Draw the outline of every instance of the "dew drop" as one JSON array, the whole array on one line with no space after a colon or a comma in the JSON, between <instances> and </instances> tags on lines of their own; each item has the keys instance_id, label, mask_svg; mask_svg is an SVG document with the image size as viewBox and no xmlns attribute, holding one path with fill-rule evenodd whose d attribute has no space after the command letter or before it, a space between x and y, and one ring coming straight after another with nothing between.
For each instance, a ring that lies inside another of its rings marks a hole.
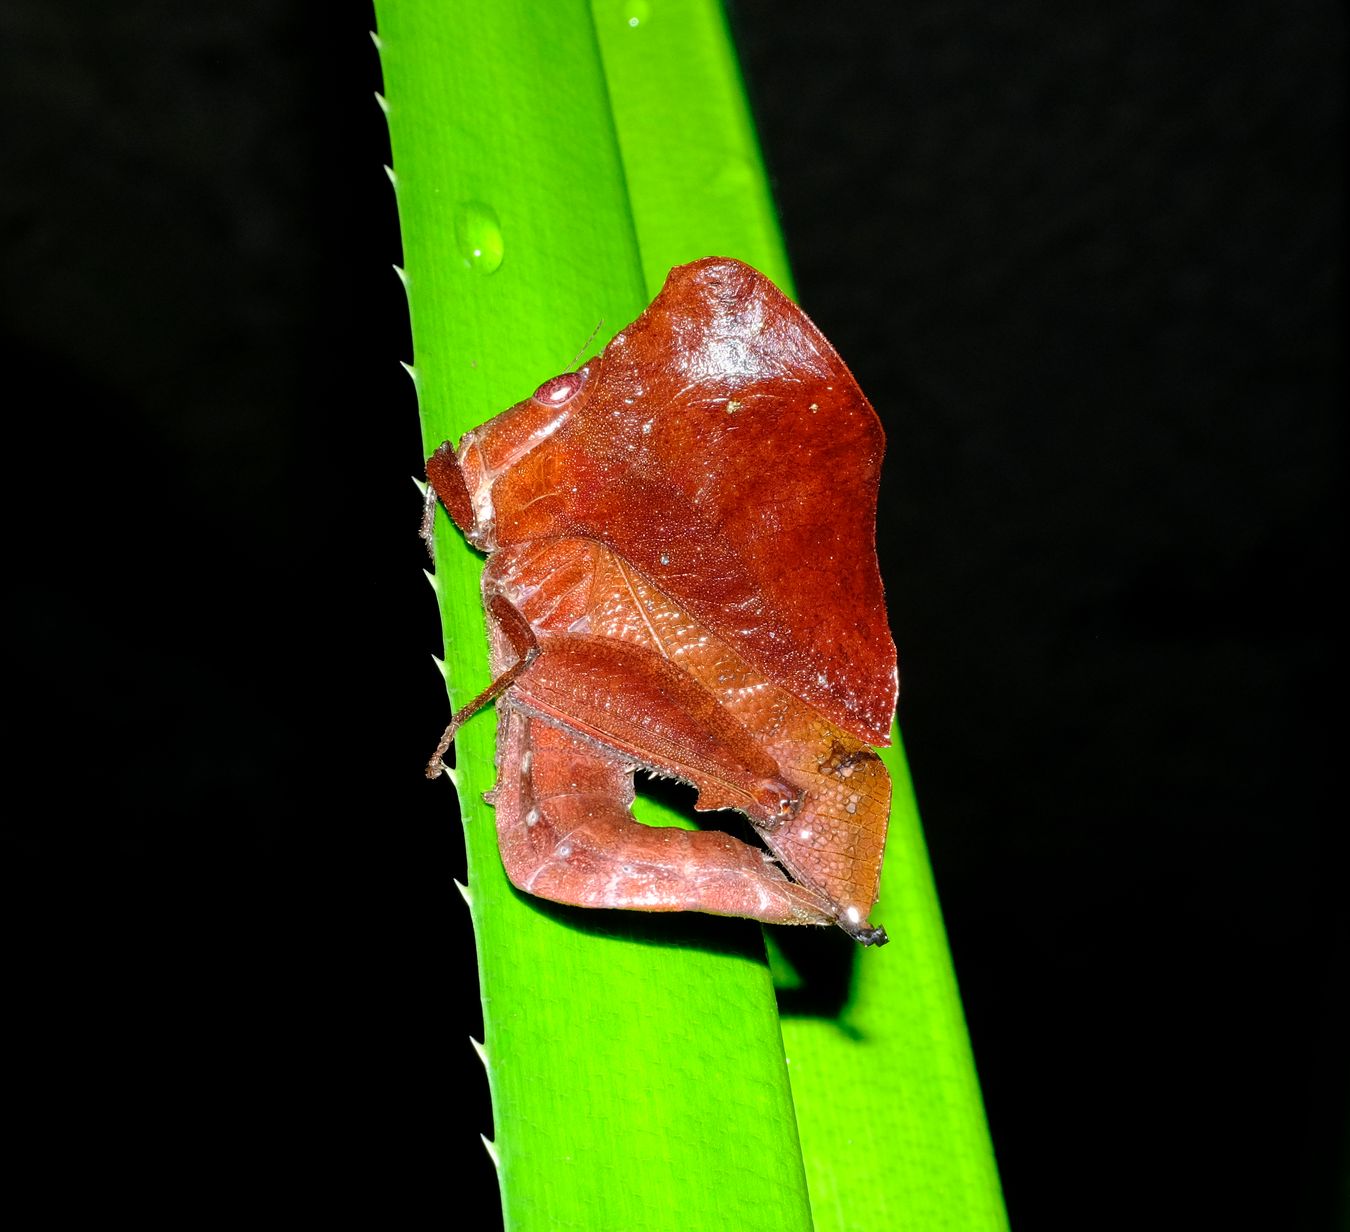
<instances>
[{"instance_id":1,"label":"dew drop","mask_svg":"<svg viewBox=\"0 0 1350 1232\"><path fill-rule=\"evenodd\" d=\"M484 203L471 201L458 204L454 211L454 233L455 245L466 267L482 274L494 273L502 264L504 244L499 220L494 210Z\"/></svg>"},{"instance_id":2,"label":"dew drop","mask_svg":"<svg viewBox=\"0 0 1350 1232\"><path fill-rule=\"evenodd\" d=\"M646 0L630 0L622 9L625 24L632 29L637 29L650 18L650 7Z\"/></svg>"}]
</instances>

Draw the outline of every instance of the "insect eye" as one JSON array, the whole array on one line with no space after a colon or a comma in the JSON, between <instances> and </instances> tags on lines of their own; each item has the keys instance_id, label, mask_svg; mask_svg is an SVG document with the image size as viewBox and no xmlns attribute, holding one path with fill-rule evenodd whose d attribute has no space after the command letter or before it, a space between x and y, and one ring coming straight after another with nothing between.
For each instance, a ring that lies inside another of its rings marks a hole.
<instances>
[{"instance_id":1,"label":"insect eye","mask_svg":"<svg viewBox=\"0 0 1350 1232\"><path fill-rule=\"evenodd\" d=\"M561 374L545 382L537 388L533 395L534 400L548 406L561 406L568 402L578 394L585 384L589 376L589 368L583 368L578 371Z\"/></svg>"}]
</instances>

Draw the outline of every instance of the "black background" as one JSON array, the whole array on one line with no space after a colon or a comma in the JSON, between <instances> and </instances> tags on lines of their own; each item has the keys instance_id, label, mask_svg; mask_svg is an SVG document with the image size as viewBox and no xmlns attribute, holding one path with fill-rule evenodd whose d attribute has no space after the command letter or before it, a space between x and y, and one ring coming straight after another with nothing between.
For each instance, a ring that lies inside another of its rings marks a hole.
<instances>
[{"instance_id":1,"label":"black background","mask_svg":"<svg viewBox=\"0 0 1350 1232\"><path fill-rule=\"evenodd\" d=\"M1341 749L1340 567L1343 366L1344 16L1332 3L854 4L827 19L818 4L741 0L734 21L804 304L848 361L884 418L891 441L879 536L902 669L901 714L1015 1227L1329 1227L1346 1219L1345 874L1332 836L1333 780ZM290 1202L368 1197L388 1219L493 1183L475 1135L489 1127L484 1083L465 1038L479 1031L467 916L448 879L463 863L448 790L418 773L445 711L430 659L439 631L415 533L420 456L403 294L389 267L400 257L369 15L362 5L9 3L0 17L9 600L10 792L3 851L11 1092L27 1166L55 1203L90 1197L147 1215L255 1204L268 1179L306 1174Z\"/></svg>"}]
</instances>

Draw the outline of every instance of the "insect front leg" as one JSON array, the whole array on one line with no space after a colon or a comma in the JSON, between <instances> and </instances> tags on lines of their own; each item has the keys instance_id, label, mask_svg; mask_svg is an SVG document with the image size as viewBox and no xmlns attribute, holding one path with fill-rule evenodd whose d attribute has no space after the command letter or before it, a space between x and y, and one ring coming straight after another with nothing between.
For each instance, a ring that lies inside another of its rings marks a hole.
<instances>
[{"instance_id":1,"label":"insect front leg","mask_svg":"<svg viewBox=\"0 0 1350 1232\"><path fill-rule=\"evenodd\" d=\"M428 458L426 467L427 483L424 499L424 510L420 531L429 555L433 555L432 546L435 508L438 501L443 504L454 522L471 542L477 542L481 535L466 477L453 445L447 440Z\"/></svg>"}]
</instances>

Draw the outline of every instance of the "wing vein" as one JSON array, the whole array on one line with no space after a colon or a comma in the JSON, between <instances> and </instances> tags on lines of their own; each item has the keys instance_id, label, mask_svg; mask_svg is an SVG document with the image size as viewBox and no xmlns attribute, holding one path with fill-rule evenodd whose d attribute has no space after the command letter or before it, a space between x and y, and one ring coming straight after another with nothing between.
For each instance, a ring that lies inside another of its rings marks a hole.
<instances>
[{"instance_id":1,"label":"wing vein","mask_svg":"<svg viewBox=\"0 0 1350 1232\"><path fill-rule=\"evenodd\" d=\"M636 609L661 655L669 660L671 657L660 635L648 616L647 611L639 596L627 562L615 553L613 558L618 568Z\"/></svg>"}]
</instances>

